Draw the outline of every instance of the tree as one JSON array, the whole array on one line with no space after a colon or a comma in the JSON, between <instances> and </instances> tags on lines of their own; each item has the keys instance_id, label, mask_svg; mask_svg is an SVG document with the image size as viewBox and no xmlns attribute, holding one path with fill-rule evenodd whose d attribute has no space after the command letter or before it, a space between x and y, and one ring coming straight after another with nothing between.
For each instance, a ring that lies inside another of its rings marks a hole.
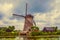
<instances>
[{"instance_id":1,"label":"tree","mask_svg":"<svg viewBox=\"0 0 60 40\"><path fill-rule=\"evenodd\" d=\"M9 26L9 29L13 31L15 28L14 26Z\"/></svg>"},{"instance_id":2,"label":"tree","mask_svg":"<svg viewBox=\"0 0 60 40\"><path fill-rule=\"evenodd\" d=\"M57 31L57 27L56 25L55 31Z\"/></svg>"},{"instance_id":3,"label":"tree","mask_svg":"<svg viewBox=\"0 0 60 40\"><path fill-rule=\"evenodd\" d=\"M39 34L39 28L35 26L33 26L32 28L31 26L31 31L32 29L31 34L33 36L38 36Z\"/></svg>"},{"instance_id":4,"label":"tree","mask_svg":"<svg viewBox=\"0 0 60 40\"><path fill-rule=\"evenodd\" d=\"M6 31L9 32L14 31L15 27L13 26L9 26Z\"/></svg>"},{"instance_id":5,"label":"tree","mask_svg":"<svg viewBox=\"0 0 60 40\"><path fill-rule=\"evenodd\" d=\"M34 26L30 28L33 30L31 31L38 31L40 29L38 27Z\"/></svg>"}]
</instances>

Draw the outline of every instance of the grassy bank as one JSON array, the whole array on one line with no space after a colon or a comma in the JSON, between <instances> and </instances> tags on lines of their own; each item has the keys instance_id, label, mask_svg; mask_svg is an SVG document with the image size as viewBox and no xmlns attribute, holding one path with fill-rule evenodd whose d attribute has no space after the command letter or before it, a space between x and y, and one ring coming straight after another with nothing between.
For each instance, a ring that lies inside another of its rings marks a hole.
<instances>
[{"instance_id":1,"label":"grassy bank","mask_svg":"<svg viewBox=\"0 0 60 40\"><path fill-rule=\"evenodd\" d=\"M16 37L20 34L18 33L20 32L14 31L10 32L1 32L0 34L0 38L5 37L12 37L10 38L15 37Z\"/></svg>"}]
</instances>

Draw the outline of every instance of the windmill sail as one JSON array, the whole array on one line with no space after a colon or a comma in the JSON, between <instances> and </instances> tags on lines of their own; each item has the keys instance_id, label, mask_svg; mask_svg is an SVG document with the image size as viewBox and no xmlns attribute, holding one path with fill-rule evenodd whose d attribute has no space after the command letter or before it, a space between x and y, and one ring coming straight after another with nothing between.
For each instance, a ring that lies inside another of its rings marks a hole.
<instances>
[{"instance_id":1,"label":"windmill sail","mask_svg":"<svg viewBox=\"0 0 60 40\"><path fill-rule=\"evenodd\" d=\"M13 16L25 17L26 16L21 15L13 14Z\"/></svg>"},{"instance_id":2,"label":"windmill sail","mask_svg":"<svg viewBox=\"0 0 60 40\"><path fill-rule=\"evenodd\" d=\"M27 15L27 2L26 5L26 10L25 15Z\"/></svg>"},{"instance_id":3,"label":"windmill sail","mask_svg":"<svg viewBox=\"0 0 60 40\"><path fill-rule=\"evenodd\" d=\"M34 20L33 21L35 27L36 25L36 24Z\"/></svg>"}]
</instances>

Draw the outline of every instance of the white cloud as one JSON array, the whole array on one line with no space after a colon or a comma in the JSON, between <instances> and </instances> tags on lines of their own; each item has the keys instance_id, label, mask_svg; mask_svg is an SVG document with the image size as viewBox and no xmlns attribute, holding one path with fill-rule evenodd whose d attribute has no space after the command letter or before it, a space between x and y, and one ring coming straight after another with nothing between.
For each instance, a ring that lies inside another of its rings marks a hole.
<instances>
[{"instance_id":1,"label":"white cloud","mask_svg":"<svg viewBox=\"0 0 60 40\"><path fill-rule=\"evenodd\" d=\"M33 14L35 15L35 21L39 21L42 20L46 22L36 22L37 24L37 26L41 26L42 24L42 27L47 26L56 26L56 23L60 23L60 19L56 19L60 17L60 0L55 0L55 2L54 3L50 3L52 4L54 8L49 12L45 13L37 13ZM47 25L48 24L50 25Z\"/></svg>"},{"instance_id":2,"label":"white cloud","mask_svg":"<svg viewBox=\"0 0 60 40\"><path fill-rule=\"evenodd\" d=\"M3 3L5 4L0 4L0 11L6 13L10 11L11 11L12 7L13 9L13 4L12 3L8 4L9 3Z\"/></svg>"}]
</instances>

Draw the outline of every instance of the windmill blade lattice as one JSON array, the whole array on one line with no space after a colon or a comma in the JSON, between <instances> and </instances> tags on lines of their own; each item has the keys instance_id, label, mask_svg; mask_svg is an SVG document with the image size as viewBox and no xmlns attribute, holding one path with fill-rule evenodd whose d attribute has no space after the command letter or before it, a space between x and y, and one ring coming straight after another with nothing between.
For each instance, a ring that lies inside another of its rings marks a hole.
<instances>
[{"instance_id":1,"label":"windmill blade lattice","mask_svg":"<svg viewBox=\"0 0 60 40\"><path fill-rule=\"evenodd\" d=\"M13 14L13 16L25 17L26 16L21 15Z\"/></svg>"},{"instance_id":2,"label":"windmill blade lattice","mask_svg":"<svg viewBox=\"0 0 60 40\"><path fill-rule=\"evenodd\" d=\"M33 21L35 27L36 25L36 24L34 20Z\"/></svg>"}]
</instances>

